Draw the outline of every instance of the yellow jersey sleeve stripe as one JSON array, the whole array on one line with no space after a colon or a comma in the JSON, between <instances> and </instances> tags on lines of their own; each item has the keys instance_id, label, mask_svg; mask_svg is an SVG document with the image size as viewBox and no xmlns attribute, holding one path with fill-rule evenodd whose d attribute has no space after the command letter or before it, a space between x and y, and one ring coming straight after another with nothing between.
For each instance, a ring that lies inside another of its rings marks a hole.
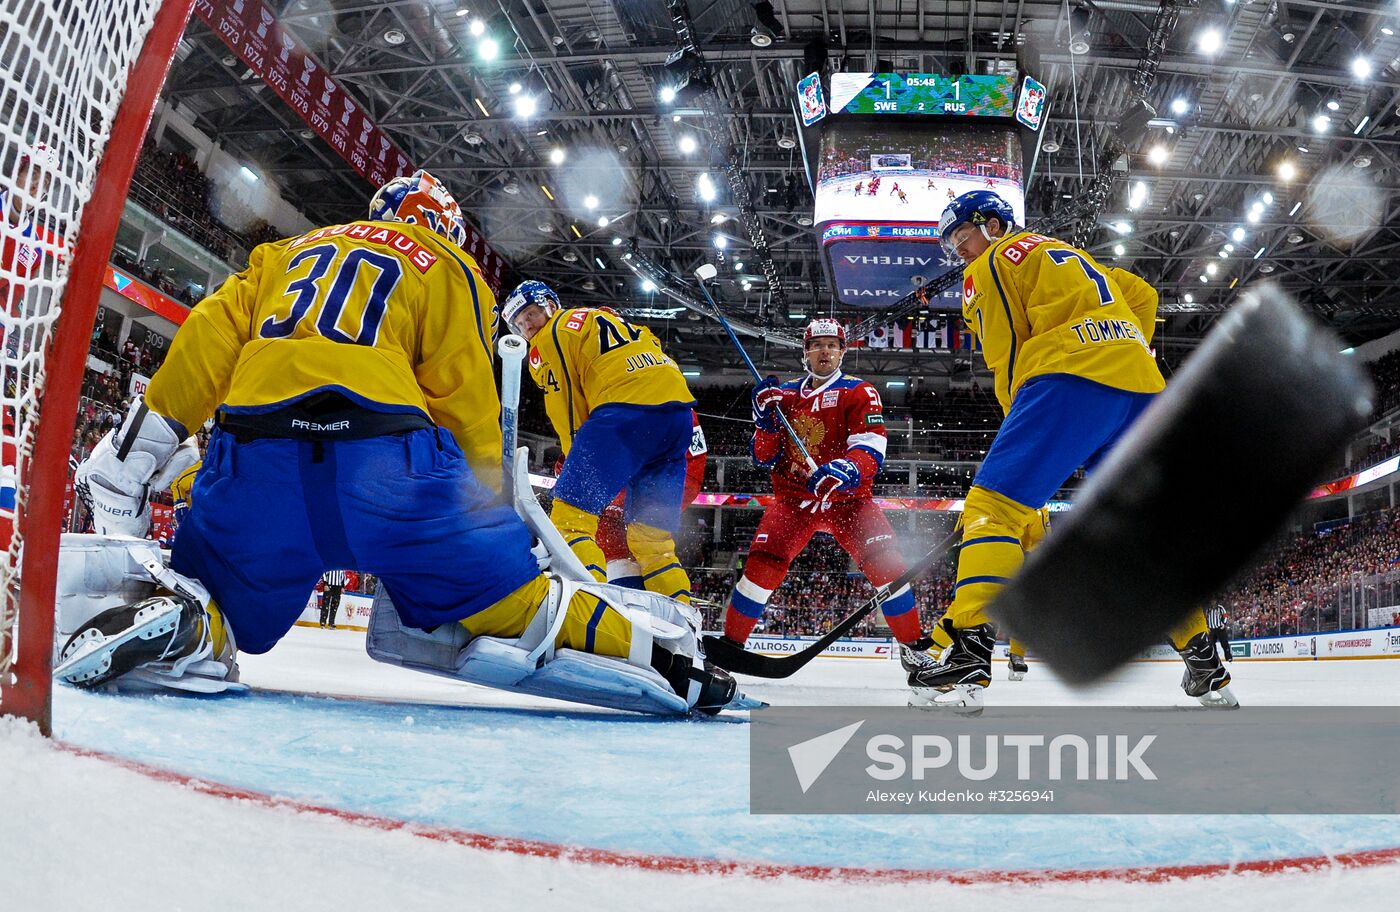
<instances>
[{"instance_id":1,"label":"yellow jersey sleeve stripe","mask_svg":"<svg viewBox=\"0 0 1400 912\"><path fill-rule=\"evenodd\" d=\"M565 356L558 334L558 329L560 321L556 313L551 326L551 337L559 357L560 372L563 376L564 383L566 390L566 403L569 422L570 439L576 436L577 430L575 423L574 395L573 384L570 373L568 360Z\"/></svg>"},{"instance_id":2,"label":"yellow jersey sleeve stripe","mask_svg":"<svg viewBox=\"0 0 1400 912\"><path fill-rule=\"evenodd\" d=\"M444 243L436 237L429 236L429 240L434 243L460 267L468 283L472 297L472 308L483 350L487 353L488 360L494 360L494 354L491 350L491 345L488 341L480 306L476 276L472 269Z\"/></svg>"},{"instance_id":3,"label":"yellow jersey sleeve stripe","mask_svg":"<svg viewBox=\"0 0 1400 912\"><path fill-rule=\"evenodd\" d=\"M1002 284L996 265L995 258L998 252L995 247L990 251L989 265L993 281L1003 305L1008 325L1008 333L1010 344L1006 375L1007 396L1009 401L1011 395L1011 391L1014 387L1014 376L1017 353L1018 341L1010 303Z\"/></svg>"}]
</instances>

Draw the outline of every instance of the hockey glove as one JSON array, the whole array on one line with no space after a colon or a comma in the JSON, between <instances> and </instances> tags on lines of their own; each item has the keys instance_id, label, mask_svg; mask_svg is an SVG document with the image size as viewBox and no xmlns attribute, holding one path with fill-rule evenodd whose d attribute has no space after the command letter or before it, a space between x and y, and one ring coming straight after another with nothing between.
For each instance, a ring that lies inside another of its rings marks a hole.
<instances>
[{"instance_id":1,"label":"hockey glove","mask_svg":"<svg viewBox=\"0 0 1400 912\"><path fill-rule=\"evenodd\" d=\"M780 430L778 410L785 396L776 377L770 375L757 386L753 394L753 419L757 428L770 432L776 432Z\"/></svg>"},{"instance_id":2,"label":"hockey glove","mask_svg":"<svg viewBox=\"0 0 1400 912\"><path fill-rule=\"evenodd\" d=\"M97 534L145 537L150 527L149 496L152 489L165 490L176 477L201 459L193 439L181 440L171 422L146 407L142 398L136 397L121 428L106 434L75 472L75 487L80 497L89 508Z\"/></svg>"},{"instance_id":3,"label":"hockey glove","mask_svg":"<svg viewBox=\"0 0 1400 912\"><path fill-rule=\"evenodd\" d=\"M807 484L809 489L821 503L827 503L836 492L856 489L862 481L859 467L851 459L841 458L822 465L809 477Z\"/></svg>"}]
</instances>

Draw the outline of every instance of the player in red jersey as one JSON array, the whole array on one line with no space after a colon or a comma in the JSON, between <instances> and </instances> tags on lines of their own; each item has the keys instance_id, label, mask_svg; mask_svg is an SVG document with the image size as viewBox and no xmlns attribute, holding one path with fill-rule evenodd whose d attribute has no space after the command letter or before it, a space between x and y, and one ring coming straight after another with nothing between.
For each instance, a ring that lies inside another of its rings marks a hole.
<instances>
[{"instance_id":1,"label":"player in red jersey","mask_svg":"<svg viewBox=\"0 0 1400 912\"><path fill-rule=\"evenodd\" d=\"M601 513L596 540L605 557L608 582L639 590L645 589L640 563L635 560L627 543L624 516L625 492L621 492ZM686 459L686 473L682 501L682 509L692 504L700 492L703 482L708 450L698 414L692 411L693 425L691 442Z\"/></svg>"},{"instance_id":2,"label":"player in red jersey","mask_svg":"<svg viewBox=\"0 0 1400 912\"><path fill-rule=\"evenodd\" d=\"M762 615L767 602L785 578L791 563L817 531L832 534L874 586L886 585L904 573L907 567L897 548L893 529L872 498L873 482L883 462L887 442L880 394L870 383L841 373L840 366L846 347L845 329L833 319L816 319L809 324L803 337L807 377L779 385L771 376L754 393L755 432L751 448L755 463L772 471L774 502L766 510L754 537L744 574L733 590L726 613L724 636L742 646ZM915 643L922 635L912 590L907 585L892 593L882 607L887 622L900 643ZM775 410L782 408L819 467L809 475L804 459L782 427Z\"/></svg>"}]
</instances>

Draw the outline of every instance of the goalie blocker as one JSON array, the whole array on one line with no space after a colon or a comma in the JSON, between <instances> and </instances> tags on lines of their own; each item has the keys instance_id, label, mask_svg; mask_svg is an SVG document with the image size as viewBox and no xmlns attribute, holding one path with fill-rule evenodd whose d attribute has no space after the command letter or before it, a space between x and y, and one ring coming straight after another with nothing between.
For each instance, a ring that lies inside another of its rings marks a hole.
<instances>
[{"instance_id":1,"label":"goalie blocker","mask_svg":"<svg viewBox=\"0 0 1400 912\"><path fill-rule=\"evenodd\" d=\"M1221 589L1278 533L1292 510L1365 422L1372 409L1372 388L1361 367L1343 354L1337 337L1310 319L1279 287L1267 285L1253 289L1222 319L1164 393L1157 398L1080 492L1075 506L988 609L988 613L1072 684L1094 682L1158 642L1197 605Z\"/></svg>"}]
</instances>

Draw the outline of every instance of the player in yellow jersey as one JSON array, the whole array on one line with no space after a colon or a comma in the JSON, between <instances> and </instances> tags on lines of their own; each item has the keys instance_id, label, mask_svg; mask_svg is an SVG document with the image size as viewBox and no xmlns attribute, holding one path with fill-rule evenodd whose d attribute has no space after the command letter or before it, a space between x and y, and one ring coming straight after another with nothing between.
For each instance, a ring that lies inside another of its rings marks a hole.
<instances>
[{"instance_id":1,"label":"player in yellow jersey","mask_svg":"<svg viewBox=\"0 0 1400 912\"><path fill-rule=\"evenodd\" d=\"M501 310L506 323L531 342L528 360L531 376L545 393L545 407L566 456L555 488L551 518L584 566L600 581L606 581L606 562L596 539L600 515L619 492L626 491L624 510L627 543L641 570L643 585L651 592L690 602L690 582L677 557L674 536L679 529L688 451L692 440L694 398L678 368L648 328L633 325L609 309L561 307L558 295L543 282L525 281L510 294Z\"/></svg>"},{"instance_id":2,"label":"player in yellow jersey","mask_svg":"<svg viewBox=\"0 0 1400 912\"><path fill-rule=\"evenodd\" d=\"M500 406L493 375L496 304L473 259L461 249L465 229L455 200L430 174L421 171L381 187L366 218L255 248L247 268L197 305L174 339L169 356L118 430L105 437L78 469L77 480L101 534L141 536L149 526L148 494L173 482L197 458L189 433L212 417L216 425L172 549L170 574L151 573L172 592L100 612L65 642L55 674L76 686L96 686L139 666L171 666L231 654L233 646L258 654L272 648L298 618L317 579L329 568L353 567L380 577L399 626L413 631L466 630L472 639L494 638L486 672L467 679L589 702L640 708L578 687L579 674L536 677L567 649L589 655L574 664L609 694L652 687L655 711L719 710L735 695L732 677L704 667L689 606L647 595L640 603L629 590L570 581L540 573L528 527L491 489L500 477ZM433 650L411 660L370 648L375 658L425 667ZM455 674L461 663L448 663L439 673Z\"/></svg>"},{"instance_id":3,"label":"player in yellow jersey","mask_svg":"<svg viewBox=\"0 0 1400 912\"><path fill-rule=\"evenodd\" d=\"M1039 511L1078 467L1092 468L1115 444L1165 384L1149 348L1155 325L1157 293L1142 279L1124 270L1103 267L1086 252L1056 239L1018 228L1011 206L993 192L982 190L959 195L942 214L940 230L945 248L964 262L963 319L978 337L1006 417L965 500L954 600L930 644L942 655L907 649L902 653L913 693L910 704L979 713L989 683L993 633L984 609L1022 564L1026 547L1044 527ZM1172 633L1172 642L1188 664L1182 688L1208 705L1235 705L1228 673L1215 655L1203 614L1191 618Z\"/></svg>"}]
</instances>

